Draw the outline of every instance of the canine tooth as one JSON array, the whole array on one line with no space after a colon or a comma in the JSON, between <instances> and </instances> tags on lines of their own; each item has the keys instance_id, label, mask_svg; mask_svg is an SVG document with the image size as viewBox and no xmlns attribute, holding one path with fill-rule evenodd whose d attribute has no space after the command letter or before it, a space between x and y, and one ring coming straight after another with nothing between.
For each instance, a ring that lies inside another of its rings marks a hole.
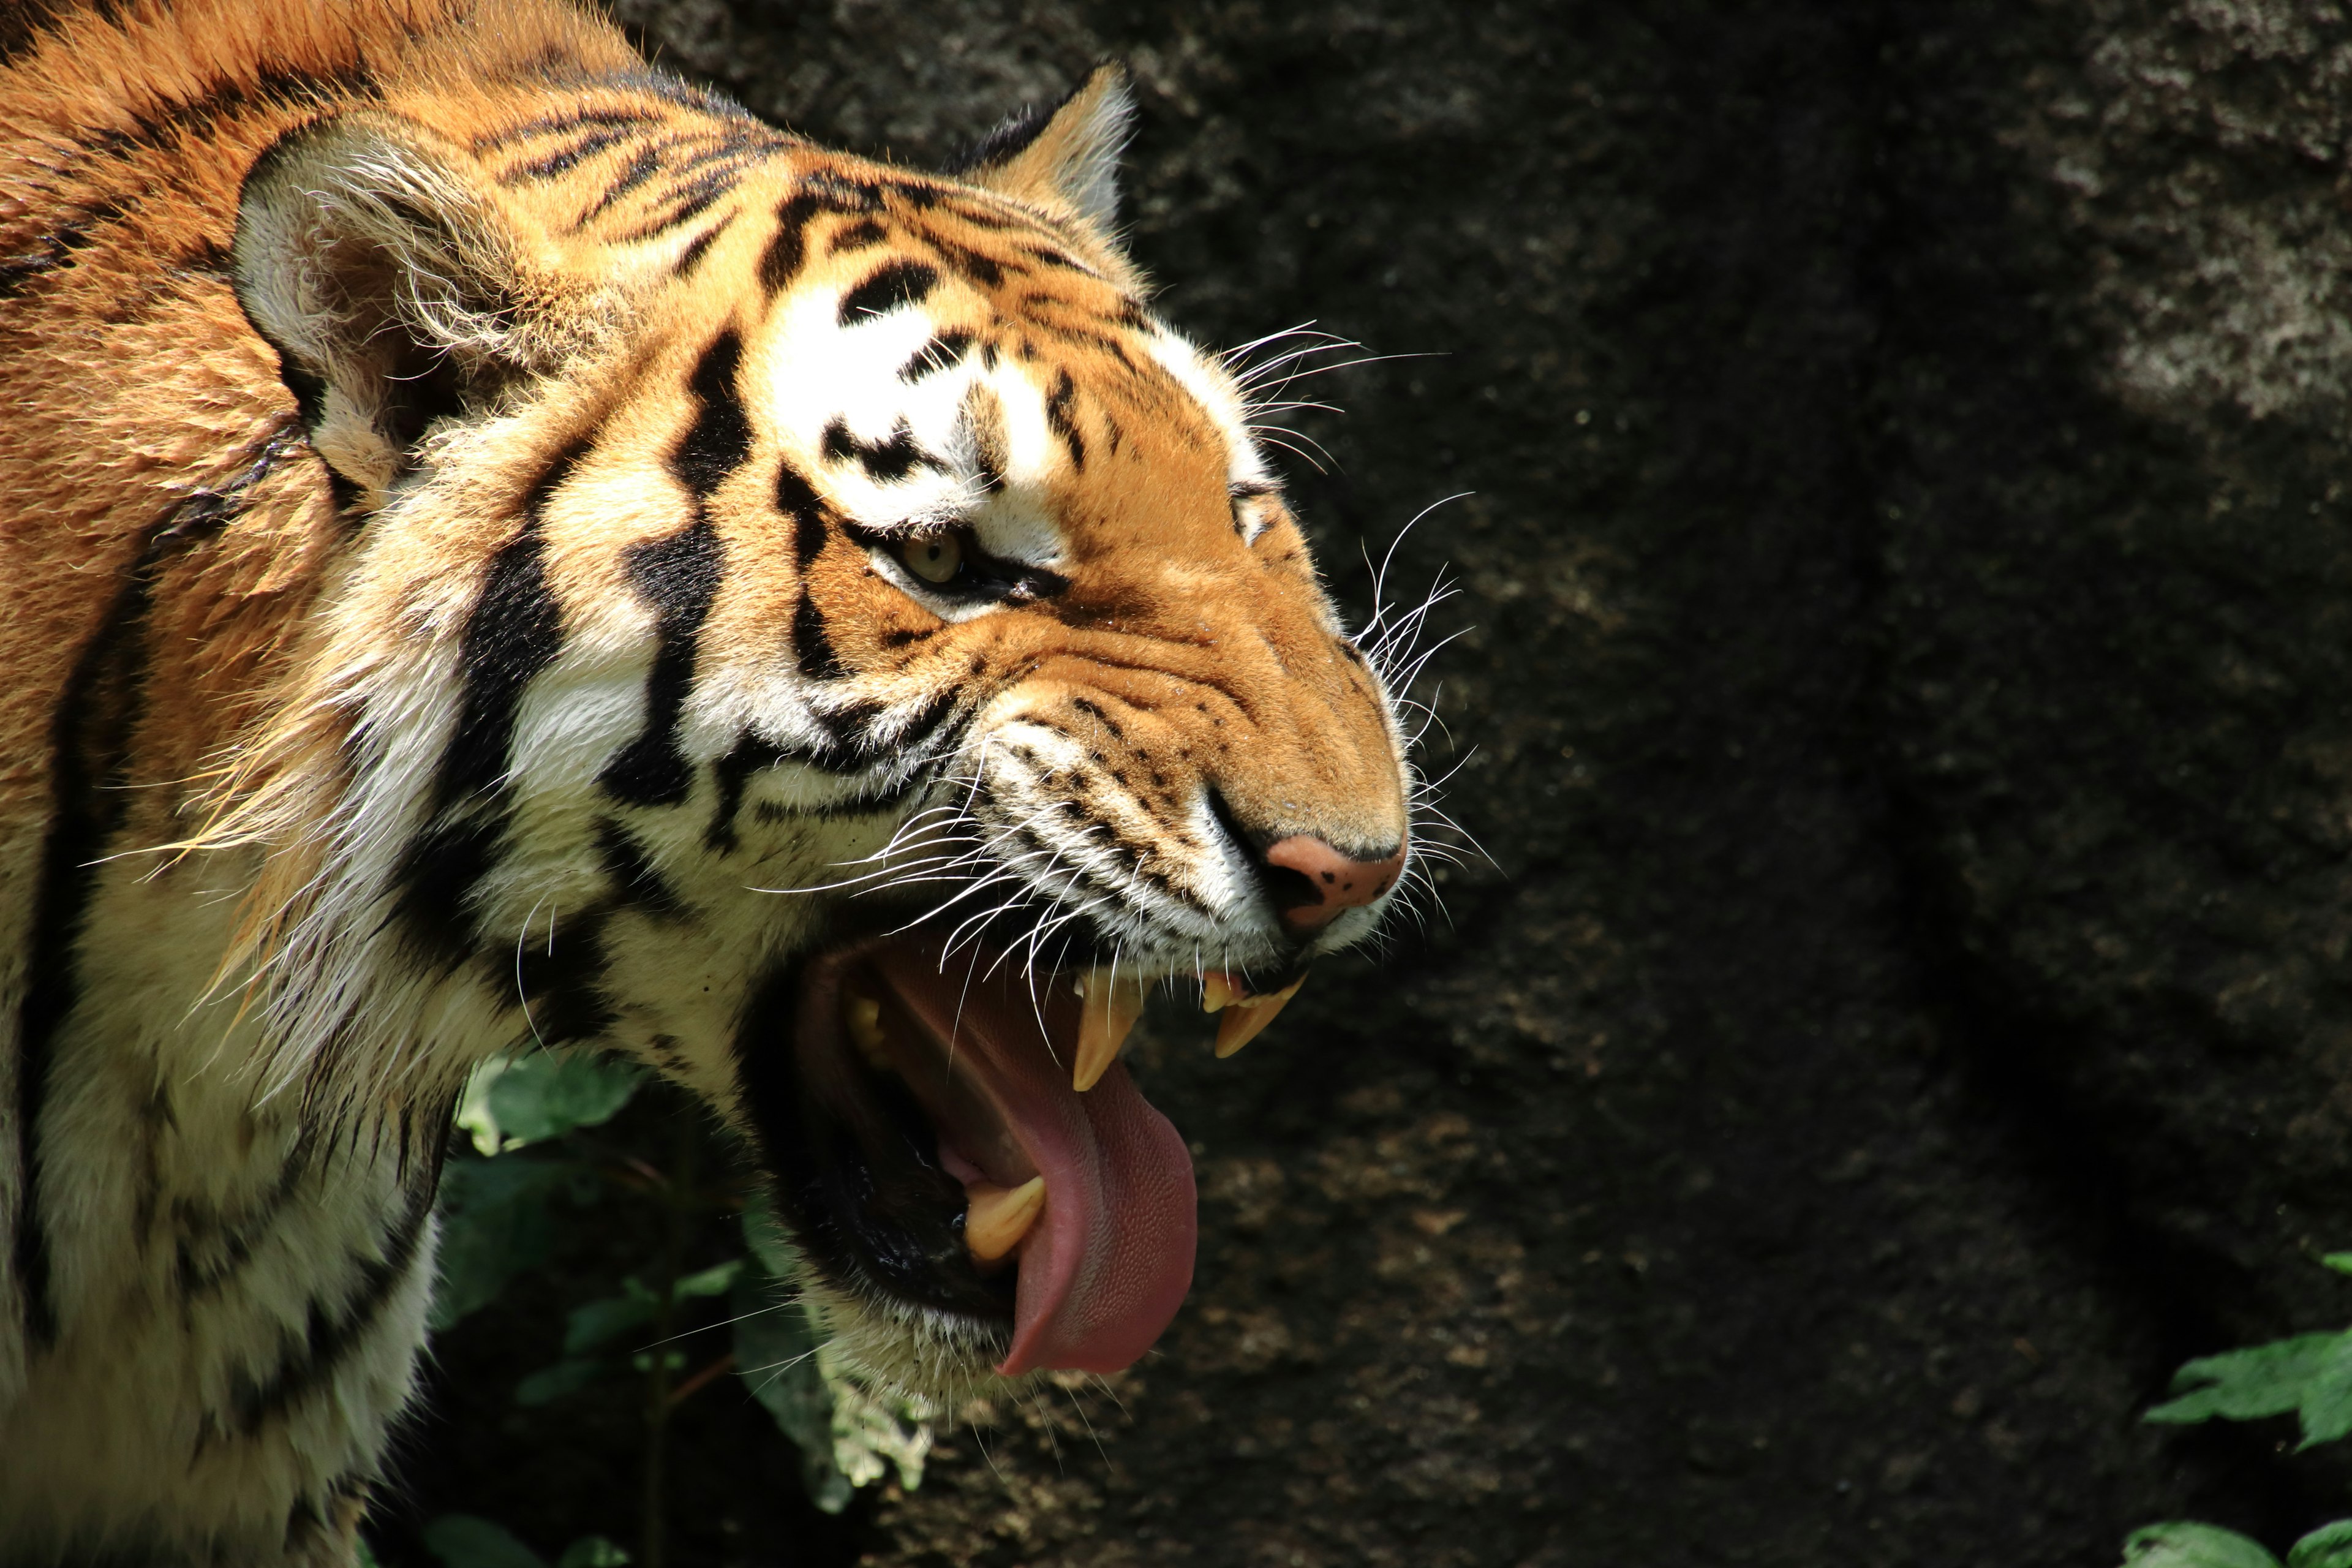
<instances>
[{"instance_id":1,"label":"canine tooth","mask_svg":"<svg viewBox=\"0 0 2352 1568\"><path fill-rule=\"evenodd\" d=\"M1304 984L1304 975L1282 990L1250 998L1233 1000L1223 1013L1215 1045L1215 1056L1222 1060L1238 1052L1268 1026Z\"/></svg>"},{"instance_id":2,"label":"canine tooth","mask_svg":"<svg viewBox=\"0 0 2352 1568\"><path fill-rule=\"evenodd\" d=\"M1074 1089L1082 1093L1093 1088L1116 1059L1144 1005L1149 984L1137 977L1113 979L1108 970L1098 969L1085 976L1079 986L1082 1002L1079 1034L1073 1066Z\"/></svg>"},{"instance_id":3,"label":"canine tooth","mask_svg":"<svg viewBox=\"0 0 2352 1568\"><path fill-rule=\"evenodd\" d=\"M978 1182L969 1187L964 1237L968 1250L980 1261L992 1262L1007 1256L1030 1232L1043 1208L1046 1186L1041 1175L1011 1189Z\"/></svg>"},{"instance_id":4,"label":"canine tooth","mask_svg":"<svg viewBox=\"0 0 2352 1568\"><path fill-rule=\"evenodd\" d=\"M1212 972L1202 976L1202 1011L1214 1015L1243 997L1243 992L1223 972Z\"/></svg>"},{"instance_id":5,"label":"canine tooth","mask_svg":"<svg viewBox=\"0 0 2352 1568\"><path fill-rule=\"evenodd\" d=\"M844 1010L845 1024L854 1044L862 1055L878 1067L886 1061L885 1037L880 1021L880 1004L878 1000L852 994L845 1000Z\"/></svg>"}]
</instances>

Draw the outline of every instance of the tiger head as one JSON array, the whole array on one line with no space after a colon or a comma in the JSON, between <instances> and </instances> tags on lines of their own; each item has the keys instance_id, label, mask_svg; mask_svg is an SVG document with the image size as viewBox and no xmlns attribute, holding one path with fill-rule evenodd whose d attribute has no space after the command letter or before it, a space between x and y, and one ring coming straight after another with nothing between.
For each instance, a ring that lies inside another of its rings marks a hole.
<instances>
[{"instance_id":1,"label":"tiger head","mask_svg":"<svg viewBox=\"0 0 2352 1568\"><path fill-rule=\"evenodd\" d=\"M230 812L275 843L256 968L281 1068L339 1083L425 1084L517 1044L580 1042L630 1053L699 1095L750 1142L850 1349L902 1386L946 1388L988 1370L1122 1368L1151 1345L1191 1283L1195 1203L1187 1148L1115 1059L1149 988L1178 982L1223 1012L1221 1055L1264 1026L1316 959L1371 932L1412 861L1406 745L1384 684L1327 598L1229 368L1155 319L1111 229L1126 90L1106 69L1054 113L1009 125L951 177L824 152L642 68L572 89L551 113L544 83L451 102L432 83L293 132L263 155L243 186L236 281L355 534L271 712L245 750Z\"/></svg>"}]
</instances>

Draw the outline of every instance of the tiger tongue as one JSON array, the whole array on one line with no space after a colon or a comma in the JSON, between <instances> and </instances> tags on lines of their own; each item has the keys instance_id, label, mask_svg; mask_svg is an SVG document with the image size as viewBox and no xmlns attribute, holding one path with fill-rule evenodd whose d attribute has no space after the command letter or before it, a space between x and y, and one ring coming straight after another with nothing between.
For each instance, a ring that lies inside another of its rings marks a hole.
<instances>
[{"instance_id":1,"label":"tiger tongue","mask_svg":"<svg viewBox=\"0 0 2352 1568\"><path fill-rule=\"evenodd\" d=\"M1176 1129L1141 1097L1122 1066L1116 1065L1085 1095L1073 1089L1068 1064L1077 1030L1076 999L1056 994L1038 1004L1024 976L969 979L961 963L945 966L929 945L893 944L873 954L884 979L986 1095L1046 1185L1044 1211L1021 1250L1012 1346L998 1370L1009 1375L1042 1367L1107 1373L1125 1368L1150 1348L1175 1314L1191 1285L1196 1242L1195 1190L1190 1155ZM1050 1049L1039 1014L1060 1049Z\"/></svg>"}]
</instances>

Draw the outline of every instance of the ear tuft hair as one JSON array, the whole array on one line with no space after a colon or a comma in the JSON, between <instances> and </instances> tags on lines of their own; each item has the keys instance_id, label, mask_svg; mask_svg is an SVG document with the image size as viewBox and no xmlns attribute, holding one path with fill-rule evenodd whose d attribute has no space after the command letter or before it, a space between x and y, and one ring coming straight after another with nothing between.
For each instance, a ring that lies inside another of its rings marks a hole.
<instances>
[{"instance_id":1,"label":"ear tuft hair","mask_svg":"<svg viewBox=\"0 0 2352 1568\"><path fill-rule=\"evenodd\" d=\"M1097 67L1084 83L1051 110L1028 112L1010 119L969 150L950 169L987 188L1068 214L1108 242L1118 215L1118 162L1131 132L1135 106L1124 68L1113 62Z\"/></svg>"},{"instance_id":2,"label":"ear tuft hair","mask_svg":"<svg viewBox=\"0 0 2352 1568\"><path fill-rule=\"evenodd\" d=\"M513 223L484 192L467 157L422 127L386 113L359 112L318 121L288 133L257 162L245 180L233 255L236 294L255 329L276 348L314 447L336 472L378 504L436 419L484 408L518 379L550 369L580 334L559 324L580 314L551 310L555 287L526 268Z\"/></svg>"}]
</instances>

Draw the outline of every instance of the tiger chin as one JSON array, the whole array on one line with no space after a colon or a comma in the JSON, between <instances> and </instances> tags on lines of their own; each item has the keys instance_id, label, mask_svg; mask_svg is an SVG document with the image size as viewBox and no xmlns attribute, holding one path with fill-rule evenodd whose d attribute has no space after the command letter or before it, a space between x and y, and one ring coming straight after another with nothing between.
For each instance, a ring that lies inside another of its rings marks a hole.
<instances>
[{"instance_id":1,"label":"tiger chin","mask_svg":"<svg viewBox=\"0 0 2352 1568\"><path fill-rule=\"evenodd\" d=\"M61 15L0 77L0 544L12 605L0 626L0 1563L344 1563L413 1384L433 1275L433 1197L453 1096L476 1064L533 1043L624 1053L691 1092L751 1152L846 1348L873 1373L919 1393L1055 1368L1112 1372L1144 1354L1181 1306L1194 1264L1194 1190L1187 1147L1118 1060L1147 993L1171 984L1218 1013L1221 1056L1264 1029L1319 956L1365 937L1412 871L1406 745L1383 680L1339 623L1226 367L1157 320L1113 226L1126 89L1105 68L1054 111L1008 122L951 174L920 173L823 150L646 66L605 23L552 0L131 0Z\"/></svg>"}]
</instances>

